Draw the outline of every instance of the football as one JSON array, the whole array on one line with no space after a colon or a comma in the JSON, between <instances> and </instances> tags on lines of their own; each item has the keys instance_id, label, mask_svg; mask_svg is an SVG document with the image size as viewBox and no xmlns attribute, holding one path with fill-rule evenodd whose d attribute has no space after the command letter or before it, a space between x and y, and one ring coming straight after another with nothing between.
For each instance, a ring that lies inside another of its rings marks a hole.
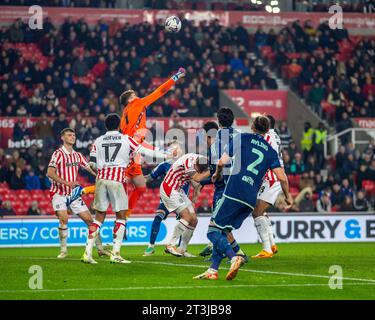
<instances>
[{"instance_id":1,"label":"football","mask_svg":"<svg viewBox=\"0 0 375 320\"><path fill-rule=\"evenodd\" d=\"M182 24L180 19L176 16L171 16L167 18L165 22L165 30L168 32L176 33L180 31Z\"/></svg>"}]
</instances>

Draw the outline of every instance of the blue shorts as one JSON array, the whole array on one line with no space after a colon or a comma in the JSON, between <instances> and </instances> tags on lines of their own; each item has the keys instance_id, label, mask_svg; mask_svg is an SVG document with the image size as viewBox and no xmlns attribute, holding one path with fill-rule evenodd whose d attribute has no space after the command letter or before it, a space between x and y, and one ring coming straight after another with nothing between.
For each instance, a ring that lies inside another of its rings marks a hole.
<instances>
[{"instance_id":1,"label":"blue shorts","mask_svg":"<svg viewBox=\"0 0 375 320\"><path fill-rule=\"evenodd\" d=\"M253 208L241 202L230 199L223 196L217 205L215 210L211 219L219 229L227 229L231 230L240 228L243 222L252 212Z\"/></svg>"},{"instance_id":2,"label":"blue shorts","mask_svg":"<svg viewBox=\"0 0 375 320\"><path fill-rule=\"evenodd\" d=\"M221 187L215 187L215 189L213 197L213 211L215 210L218 203L222 197L225 189L225 186Z\"/></svg>"}]
</instances>

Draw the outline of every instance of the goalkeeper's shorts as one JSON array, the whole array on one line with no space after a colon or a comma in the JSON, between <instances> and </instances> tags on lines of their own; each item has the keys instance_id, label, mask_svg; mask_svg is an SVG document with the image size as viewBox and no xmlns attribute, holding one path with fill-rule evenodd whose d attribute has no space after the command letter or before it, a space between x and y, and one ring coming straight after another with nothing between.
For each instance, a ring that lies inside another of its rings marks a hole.
<instances>
[{"instance_id":1,"label":"goalkeeper's shorts","mask_svg":"<svg viewBox=\"0 0 375 320\"><path fill-rule=\"evenodd\" d=\"M126 170L126 175L128 178L132 178L141 175L143 175L142 168L142 166L140 164L133 162L129 164Z\"/></svg>"}]
</instances>

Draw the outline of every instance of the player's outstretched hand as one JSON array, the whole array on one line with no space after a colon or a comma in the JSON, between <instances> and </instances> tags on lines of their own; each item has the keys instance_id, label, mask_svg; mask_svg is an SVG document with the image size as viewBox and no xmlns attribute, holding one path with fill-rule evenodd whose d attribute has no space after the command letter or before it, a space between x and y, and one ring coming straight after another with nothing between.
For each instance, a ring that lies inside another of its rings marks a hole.
<instances>
[{"instance_id":1,"label":"player's outstretched hand","mask_svg":"<svg viewBox=\"0 0 375 320\"><path fill-rule=\"evenodd\" d=\"M173 80L176 81L180 79L181 78L185 77L186 73L186 70L184 68L180 67L177 72L178 73L175 73L172 77Z\"/></svg>"}]
</instances>

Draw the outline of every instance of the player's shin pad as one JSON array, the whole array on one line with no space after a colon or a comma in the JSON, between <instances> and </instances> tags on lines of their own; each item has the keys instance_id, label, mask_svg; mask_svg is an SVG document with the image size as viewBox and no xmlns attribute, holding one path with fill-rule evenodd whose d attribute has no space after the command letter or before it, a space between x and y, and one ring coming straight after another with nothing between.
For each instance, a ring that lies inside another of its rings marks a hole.
<instances>
[{"instance_id":1,"label":"player's shin pad","mask_svg":"<svg viewBox=\"0 0 375 320\"><path fill-rule=\"evenodd\" d=\"M125 226L126 222L127 221L118 219L115 223L115 227L113 233L113 238L114 240L112 253L115 255L119 255L122 242L124 237L125 231Z\"/></svg>"},{"instance_id":2,"label":"player's shin pad","mask_svg":"<svg viewBox=\"0 0 375 320\"><path fill-rule=\"evenodd\" d=\"M179 251L181 252L185 252L187 249L187 247L193 235L195 228L194 228L190 226L189 225L183 233L181 237L181 242L179 247Z\"/></svg>"}]
</instances>

